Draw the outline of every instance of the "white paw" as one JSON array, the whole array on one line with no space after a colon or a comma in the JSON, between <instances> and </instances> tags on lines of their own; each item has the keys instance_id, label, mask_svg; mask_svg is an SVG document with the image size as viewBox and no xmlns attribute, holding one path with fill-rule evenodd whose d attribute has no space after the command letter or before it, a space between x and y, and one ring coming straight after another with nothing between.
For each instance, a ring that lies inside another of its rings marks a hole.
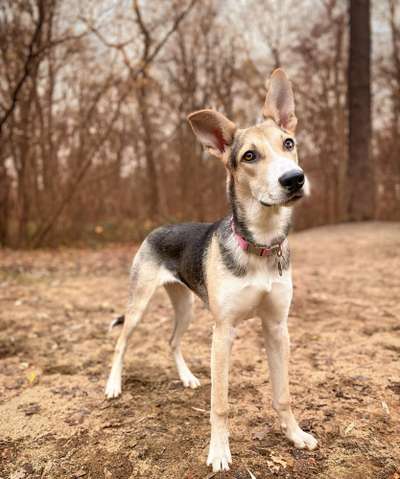
<instances>
[{"instance_id":1,"label":"white paw","mask_svg":"<svg viewBox=\"0 0 400 479\"><path fill-rule=\"evenodd\" d=\"M216 439L211 438L211 441L207 461L207 465L212 465L213 472L217 472L222 470L225 471L229 470L229 466L232 462L231 454L230 452L228 438L219 437Z\"/></svg>"},{"instance_id":2,"label":"white paw","mask_svg":"<svg viewBox=\"0 0 400 479\"><path fill-rule=\"evenodd\" d=\"M298 427L295 431L290 433L288 431L286 434L289 440L293 442L295 447L301 449L307 448L308 450L312 450L316 448L318 444L317 440L310 434L304 431Z\"/></svg>"},{"instance_id":3,"label":"white paw","mask_svg":"<svg viewBox=\"0 0 400 479\"><path fill-rule=\"evenodd\" d=\"M194 389L195 389L200 386L200 381L189 371L180 374L180 378L184 386L184 387L188 387Z\"/></svg>"},{"instance_id":4,"label":"white paw","mask_svg":"<svg viewBox=\"0 0 400 479\"><path fill-rule=\"evenodd\" d=\"M110 374L107 383L105 390L105 394L108 399L117 398L121 393L121 377Z\"/></svg>"}]
</instances>

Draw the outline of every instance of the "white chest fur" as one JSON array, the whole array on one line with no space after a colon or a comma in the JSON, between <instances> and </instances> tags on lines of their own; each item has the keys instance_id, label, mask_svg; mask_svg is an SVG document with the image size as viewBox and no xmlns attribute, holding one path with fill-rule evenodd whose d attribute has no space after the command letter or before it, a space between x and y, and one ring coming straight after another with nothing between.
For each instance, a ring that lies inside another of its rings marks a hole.
<instances>
[{"instance_id":1,"label":"white chest fur","mask_svg":"<svg viewBox=\"0 0 400 479\"><path fill-rule=\"evenodd\" d=\"M276 284L286 285L288 290L291 291L292 284L290 267L282 272L282 276L279 275L275 256L262 258L247 254L236 247L230 251L234 252L236 263L245 267L245 274L238 275L228 269L219 258L217 264L215 282L213 280L214 299L218 305L218 309L221 314L239 319L246 319L255 316L258 308L268 294L270 294Z\"/></svg>"}]
</instances>

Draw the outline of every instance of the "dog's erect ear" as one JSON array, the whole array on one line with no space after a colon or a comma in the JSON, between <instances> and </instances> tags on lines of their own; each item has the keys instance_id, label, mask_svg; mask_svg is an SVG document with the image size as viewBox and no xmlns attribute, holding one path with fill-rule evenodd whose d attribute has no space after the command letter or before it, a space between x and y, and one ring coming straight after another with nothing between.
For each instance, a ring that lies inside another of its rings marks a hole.
<instances>
[{"instance_id":1,"label":"dog's erect ear","mask_svg":"<svg viewBox=\"0 0 400 479\"><path fill-rule=\"evenodd\" d=\"M270 79L267 83L267 94L265 104L263 110L263 114L265 118L272 118L279 126L288 131L294 133L297 124L297 120L295 113L294 97L290 81L283 69L276 69L272 74Z\"/></svg>"},{"instance_id":2,"label":"dog's erect ear","mask_svg":"<svg viewBox=\"0 0 400 479\"><path fill-rule=\"evenodd\" d=\"M210 109L206 109L191 113L188 117L188 120L194 132L199 140L214 156L221 157L225 150L226 146L228 146L232 143L236 129L236 125L220 113Z\"/></svg>"}]
</instances>

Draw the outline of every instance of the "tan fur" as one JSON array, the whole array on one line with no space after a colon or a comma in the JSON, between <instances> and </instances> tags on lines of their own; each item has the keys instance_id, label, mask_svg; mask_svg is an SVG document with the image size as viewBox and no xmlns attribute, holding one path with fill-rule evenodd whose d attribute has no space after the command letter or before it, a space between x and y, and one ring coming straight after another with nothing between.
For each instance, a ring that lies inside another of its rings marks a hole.
<instances>
[{"instance_id":1,"label":"tan fur","mask_svg":"<svg viewBox=\"0 0 400 479\"><path fill-rule=\"evenodd\" d=\"M291 83L282 69L276 69L273 73L267 85L267 95L263 110L263 114L265 118L271 118L275 121L277 125L291 133L294 134L297 124L297 119L295 115L295 110L294 97L291 85Z\"/></svg>"},{"instance_id":2,"label":"tan fur","mask_svg":"<svg viewBox=\"0 0 400 479\"><path fill-rule=\"evenodd\" d=\"M259 161L255 164L248 164L245 162L239 162L237 169L230 172L236 178L237 192L243 197L255 197L259 191L260 198L262 195L262 191L265 186L265 180L268 176L269 171L274 165L274 157L279 156L298 165L298 157L296 148L292 151L285 151L282 146L283 142L286 138L293 138L293 136L286 133L277 127L276 123L271 120L268 120L261 124L244 130L239 130L240 137L242 145L237 156L241 157L249 150L257 150L261 157Z\"/></svg>"},{"instance_id":3,"label":"tan fur","mask_svg":"<svg viewBox=\"0 0 400 479\"><path fill-rule=\"evenodd\" d=\"M219 157L226 157L223 155L226 146L231 144L236 130L235 124L229 120L223 115L217 112L210 110L200 110L189 115L188 118L194 132L201 140L200 140L212 155ZM216 131L220 134L215 135Z\"/></svg>"}]
</instances>

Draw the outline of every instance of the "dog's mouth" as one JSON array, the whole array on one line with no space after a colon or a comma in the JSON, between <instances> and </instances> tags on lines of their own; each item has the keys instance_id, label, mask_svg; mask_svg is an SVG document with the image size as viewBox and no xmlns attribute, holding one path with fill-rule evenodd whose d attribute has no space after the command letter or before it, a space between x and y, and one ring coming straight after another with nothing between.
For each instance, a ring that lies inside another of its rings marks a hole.
<instances>
[{"instance_id":1,"label":"dog's mouth","mask_svg":"<svg viewBox=\"0 0 400 479\"><path fill-rule=\"evenodd\" d=\"M303 198L304 194L304 192L303 190L299 190L291 195L285 202L284 204L287 205L293 204L294 203L300 199Z\"/></svg>"},{"instance_id":2,"label":"dog's mouth","mask_svg":"<svg viewBox=\"0 0 400 479\"><path fill-rule=\"evenodd\" d=\"M279 206L290 206L296 202L304 196L304 190L300 190L288 196L285 200L277 202L272 203L268 203L261 200L259 200L261 204L262 205L266 207Z\"/></svg>"}]
</instances>

